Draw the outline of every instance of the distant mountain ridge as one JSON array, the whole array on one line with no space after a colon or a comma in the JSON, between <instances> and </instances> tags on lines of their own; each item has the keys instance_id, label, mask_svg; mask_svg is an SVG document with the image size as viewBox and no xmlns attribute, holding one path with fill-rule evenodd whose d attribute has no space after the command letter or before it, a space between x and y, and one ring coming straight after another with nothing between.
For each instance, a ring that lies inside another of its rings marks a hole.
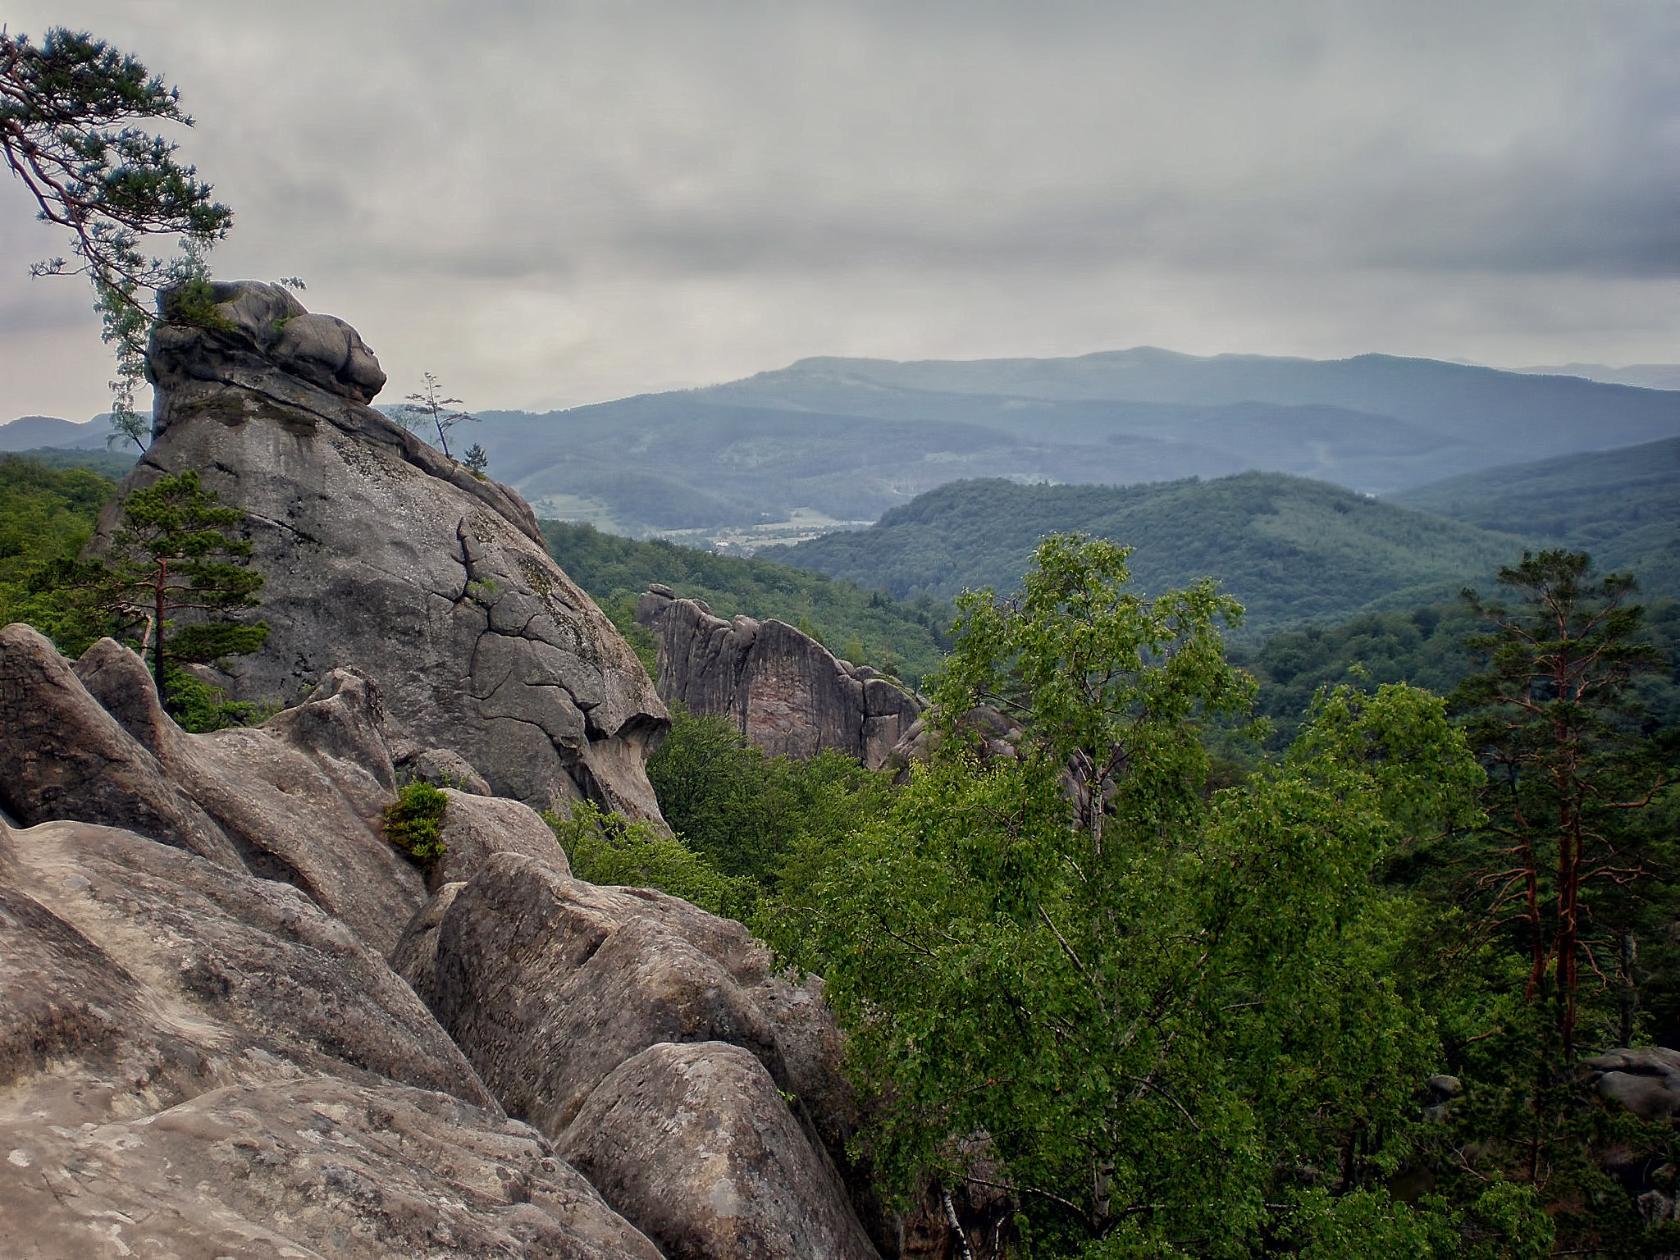
<instances>
[{"instance_id":1,"label":"distant mountain ridge","mask_svg":"<svg viewBox=\"0 0 1680 1260\"><path fill-rule=\"evenodd\" d=\"M1680 394L1568 377L1542 377L1474 365L1378 354L1328 360L1232 354L1204 357L1143 347L1067 358L915 361L815 358L744 381L762 391L779 378L804 377L927 391L1013 394L1048 400L1117 400L1200 406L1264 403L1285 406L1319 405L1396 418L1447 438L1511 455L1507 443L1518 438L1530 445L1515 452L1542 455L1626 445L1680 432Z\"/></svg>"},{"instance_id":2,"label":"distant mountain ridge","mask_svg":"<svg viewBox=\"0 0 1680 1260\"><path fill-rule=\"evenodd\" d=\"M1680 393L1377 354L1328 361L1243 355L1204 358L1146 347L1066 358L902 361L815 357L737 381L695 389L644 395L547 414L485 411L470 436L488 451L492 474L515 486L542 515L634 536L663 535L685 541L761 543L776 528L795 538L868 522L942 484L971 479L1118 485L1217 477L1253 470L1309 477L1369 493L1392 494L1480 468L1680 436ZM22 446L60 445L31 436ZM7 447L9 426L0 426L0 450Z\"/></svg>"},{"instance_id":3,"label":"distant mountain ridge","mask_svg":"<svg viewBox=\"0 0 1680 1260\"><path fill-rule=\"evenodd\" d=\"M1619 367L1592 363L1571 363L1562 365L1527 367L1514 370L1527 374L1573 376L1600 382L1621 384L1663 390L1680 390L1680 364L1632 364Z\"/></svg>"},{"instance_id":4,"label":"distant mountain ridge","mask_svg":"<svg viewBox=\"0 0 1680 1260\"><path fill-rule=\"evenodd\" d=\"M102 417L84 422L73 422L54 417L38 416L25 416L0 424L0 452L16 452L35 448L92 449L104 446L109 427L108 420Z\"/></svg>"}]
</instances>

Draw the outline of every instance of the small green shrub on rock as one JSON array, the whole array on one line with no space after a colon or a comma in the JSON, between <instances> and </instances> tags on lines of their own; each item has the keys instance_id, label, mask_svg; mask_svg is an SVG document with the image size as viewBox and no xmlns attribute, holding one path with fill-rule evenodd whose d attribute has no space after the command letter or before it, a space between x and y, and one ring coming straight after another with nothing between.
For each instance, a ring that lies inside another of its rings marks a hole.
<instances>
[{"instance_id":1,"label":"small green shrub on rock","mask_svg":"<svg viewBox=\"0 0 1680 1260\"><path fill-rule=\"evenodd\" d=\"M383 813L383 828L386 839L423 867L429 866L444 854L446 846L441 837L441 830L448 799L444 790L423 781L415 781L403 787L395 800Z\"/></svg>"}]
</instances>

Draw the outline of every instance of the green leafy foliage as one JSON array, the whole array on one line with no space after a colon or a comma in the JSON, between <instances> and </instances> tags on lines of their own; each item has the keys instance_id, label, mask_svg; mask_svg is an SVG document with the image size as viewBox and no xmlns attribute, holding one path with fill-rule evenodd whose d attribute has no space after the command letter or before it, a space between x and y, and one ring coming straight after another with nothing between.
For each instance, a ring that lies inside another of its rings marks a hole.
<instances>
[{"instance_id":1,"label":"green leafy foliage","mask_svg":"<svg viewBox=\"0 0 1680 1260\"><path fill-rule=\"evenodd\" d=\"M915 684L935 669L943 655L952 614L950 605L930 598L907 604L853 585L762 560L723 556L666 542L638 542L598 531L591 526L544 521L542 527L549 551L573 579L596 599L635 644L634 602L651 583L665 583L684 596L703 599L718 616L747 615L781 620L806 630L835 652Z\"/></svg>"},{"instance_id":2,"label":"green leafy foliage","mask_svg":"<svg viewBox=\"0 0 1680 1260\"><path fill-rule=\"evenodd\" d=\"M750 879L725 875L678 838L649 823L627 820L587 802L576 802L565 817L552 814L544 815L570 862L574 875L593 883L654 888L682 898L723 917L741 920L749 916L756 897L756 888Z\"/></svg>"},{"instance_id":3,"label":"green leafy foliage","mask_svg":"<svg viewBox=\"0 0 1680 1260\"><path fill-rule=\"evenodd\" d=\"M1474 663L1463 645L1479 628L1473 613L1461 602L1426 606L1403 612L1362 614L1343 622L1278 632L1262 643L1232 647L1232 659L1254 674L1261 684L1258 710L1273 724L1273 746L1280 749L1294 736L1317 690L1359 678L1366 686L1389 682L1408 682L1441 694L1450 693L1471 670ZM1670 668L1633 679L1633 689L1646 715L1646 732L1680 728L1680 603L1664 599L1646 605L1644 634Z\"/></svg>"},{"instance_id":4,"label":"green leafy foliage","mask_svg":"<svg viewBox=\"0 0 1680 1260\"><path fill-rule=\"evenodd\" d=\"M117 362L113 412L114 435L143 446L142 423L134 408L134 393L143 377L145 339L153 318L144 303L144 294L203 274L203 253L230 228L232 215L191 167L176 160L177 145L141 124L193 125L180 107L178 94L136 59L87 34L53 27L39 44L0 29L0 153L36 203L39 218L69 230L75 262L56 257L32 265L32 275L84 274L93 284L107 342L114 346ZM146 254L145 245L153 235L177 241L182 251L172 262Z\"/></svg>"},{"instance_id":5,"label":"green leafy foliage","mask_svg":"<svg viewBox=\"0 0 1680 1260\"><path fill-rule=\"evenodd\" d=\"M19 451L1 458L21 458L50 469L62 469L79 468L87 470L115 483L133 469L135 462L133 455L103 449L85 450L44 447L36 447Z\"/></svg>"},{"instance_id":6,"label":"green leafy foliage","mask_svg":"<svg viewBox=\"0 0 1680 1260\"><path fill-rule=\"evenodd\" d=\"M1440 1037L1412 960L1434 930L1434 912L1377 879L1390 854L1420 833L1472 815L1479 771L1436 699L1406 686L1326 696L1289 758L1210 798L1197 721L1248 704L1253 686L1223 660L1218 625L1237 611L1207 585L1148 599L1129 593L1123 548L1056 537L1044 543L1019 598L966 597L951 665L935 692L948 715L977 700L1003 705L1026 725L1019 758L983 761L952 720L934 755L879 816L797 852L764 924L781 951L826 976L858 1083L883 1101L862 1141L888 1186L905 1191L931 1174L954 1186L975 1175L1011 1188L1028 1255L1249 1254L1283 1233L1330 1256L1347 1237L1448 1238L1443 1209L1387 1203L1378 1191L1408 1155L1416 1083L1440 1062Z\"/></svg>"},{"instance_id":7,"label":"green leafy foliage","mask_svg":"<svg viewBox=\"0 0 1680 1260\"><path fill-rule=\"evenodd\" d=\"M30 457L4 455L0 457L0 624L24 620L50 636L67 654L76 654L103 631L101 624L62 595L60 583L78 571L77 556L91 536L100 510L116 493L116 482L82 468L52 468Z\"/></svg>"},{"instance_id":8,"label":"green leafy foliage","mask_svg":"<svg viewBox=\"0 0 1680 1260\"><path fill-rule=\"evenodd\" d=\"M820 848L884 807L891 788L888 779L836 754L826 754L806 762L768 756L746 743L725 719L694 716L678 710L666 740L649 762L649 775L674 836L646 823L633 823L586 802L573 805L568 817L547 816L578 875L593 882L654 887L741 922L753 922L762 898L788 878L787 866L802 845Z\"/></svg>"},{"instance_id":9,"label":"green leafy foliage","mask_svg":"<svg viewBox=\"0 0 1680 1260\"><path fill-rule=\"evenodd\" d=\"M648 772L667 821L687 845L724 876L746 878L763 889L774 889L781 879L781 866L800 840L820 844L837 838L859 820L883 809L890 787L885 775L869 771L848 758L830 751L806 762L767 755L746 742L727 718L694 716L680 710L673 714L672 729L648 764Z\"/></svg>"},{"instance_id":10,"label":"green leafy foliage","mask_svg":"<svg viewBox=\"0 0 1680 1260\"><path fill-rule=\"evenodd\" d=\"M417 780L402 787L396 798L385 810L383 816L383 830L387 840L424 868L428 868L447 851L441 833L449 798L443 790L429 783Z\"/></svg>"},{"instance_id":11,"label":"green leafy foliage","mask_svg":"<svg viewBox=\"0 0 1680 1260\"><path fill-rule=\"evenodd\" d=\"M256 606L264 575L248 567L252 544L235 532L245 519L242 510L218 504L217 495L203 488L195 471L166 476L127 495L118 527L111 535L104 564L93 573L88 592L96 606L118 626L147 625L154 671L161 695L167 696L167 669L172 664L207 661L257 650L267 637L267 624L240 620L237 615ZM177 625L173 614L188 612L193 619Z\"/></svg>"},{"instance_id":12,"label":"green leafy foliage","mask_svg":"<svg viewBox=\"0 0 1680 1260\"><path fill-rule=\"evenodd\" d=\"M187 732L202 733L234 727L259 725L280 710L278 702L231 700L225 691L181 669L169 669L167 676L168 706L172 719Z\"/></svg>"},{"instance_id":13,"label":"green leafy foliage","mask_svg":"<svg viewBox=\"0 0 1680 1260\"><path fill-rule=\"evenodd\" d=\"M214 288L207 275L200 272L188 276L164 290L160 298L161 315L167 320L217 331L232 331L235 327L232 321L220 312Z\"/></svg>"}]
</instances>

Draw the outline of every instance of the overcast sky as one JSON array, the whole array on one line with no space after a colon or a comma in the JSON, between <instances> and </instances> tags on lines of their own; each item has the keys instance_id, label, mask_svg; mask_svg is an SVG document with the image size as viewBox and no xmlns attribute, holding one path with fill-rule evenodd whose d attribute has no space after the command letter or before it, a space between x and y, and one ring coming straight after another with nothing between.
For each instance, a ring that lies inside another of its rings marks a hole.
<instances>
[{"instance_id":1,"label":"overcast sky","mask_svg":"<svg viewBox=\"0 0 1680 1260\"><path fill-rule=\"evenodd\" d=\"M1332 357L1374 350L1496 363L1680 360L1680 11L1676 3L1129 3L588 3L428 0L0 0L0 20L37 38L53 22L88 28L175 82L198 123L181 148L237 213L232 234L211 260L221 277L304 277L306 305L350 320L380 356L398 396L430 369L473 407L541 409L741 376L815 353L907 358L1069 354L1135 345ZM28 279L29 260L66 251L13 180L0 190L0 419L30 412L84 418L105 407L109 364L82 281Z\"/></svg>"}]
</instances>

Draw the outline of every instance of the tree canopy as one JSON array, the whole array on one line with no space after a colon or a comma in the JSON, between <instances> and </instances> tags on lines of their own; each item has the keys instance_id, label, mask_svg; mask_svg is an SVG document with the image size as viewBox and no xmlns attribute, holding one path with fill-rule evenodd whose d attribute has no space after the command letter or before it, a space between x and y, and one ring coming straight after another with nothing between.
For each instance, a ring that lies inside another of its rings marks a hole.
<instances>
[{"instance_id":1,"label":"tree canopy","mask_svg":"<svg viewBox=\"0 0 1680 1260\"><path fill-rule=\"evenodd\" d=\"M113 418L117 433L141 444L141 429L134 410L134 392L142 376L145 337L152 318L147 298L165 285L202 271L202 253L227 232L233 212L212 197L212 186L198 178L196 168L176 160L178 144L150 128L161 123L190 127L194 120L181 109L179 93L135 58L86 33L53 27L37 45L25 35L0 31L0 154L36 203L39 217L70 232L72 258L52 257L31 265L32 275L84 274L92 282L107 341L114 345L117 361ZM182 248L173 259L150 253L149 237L171 239Z\"/></svg>"},{"instance_id":2,"label":"tree canopy","mask_svg":"<svg viewBox=\"0 0 1680 1260\"><path fill-rule=\"evenodd\" d=\"M1407 1157L1418 1083L1440 1064L1440 1038L1417 966L1435 912L1380 882L1381 866L1408 840L1471 817L1480 772L1437 698L1405 686L1327 693L1286 759L1234 788L1210 794L1197 717L1248 706L1253 684L1224 661L1219 624L1237 612L1206 585L1145 600L1128 592L1124 550L1105 543L1055 537L1043 543L1018 598L966 597L949 668L936 691L947 733L907 786L844 839L796 854L768 930L783 951L826 976L858 1081L878 1102L863 1145L887 1184L910 1195L932 1178L971 1201L1003 1192L1029 1255L1246 1254L1283 1240L1325 1256L1388 1242L1412 1254L1455 1254L1462 1237L1503 1237L1507 1227L1393 1201L1384 1185ZM1014 757L982 752L963 736L962 705L999 703L1022 724ZM1515 1226L1547 1232L1519 1192Z\"/></svg>"}]
</instances>

